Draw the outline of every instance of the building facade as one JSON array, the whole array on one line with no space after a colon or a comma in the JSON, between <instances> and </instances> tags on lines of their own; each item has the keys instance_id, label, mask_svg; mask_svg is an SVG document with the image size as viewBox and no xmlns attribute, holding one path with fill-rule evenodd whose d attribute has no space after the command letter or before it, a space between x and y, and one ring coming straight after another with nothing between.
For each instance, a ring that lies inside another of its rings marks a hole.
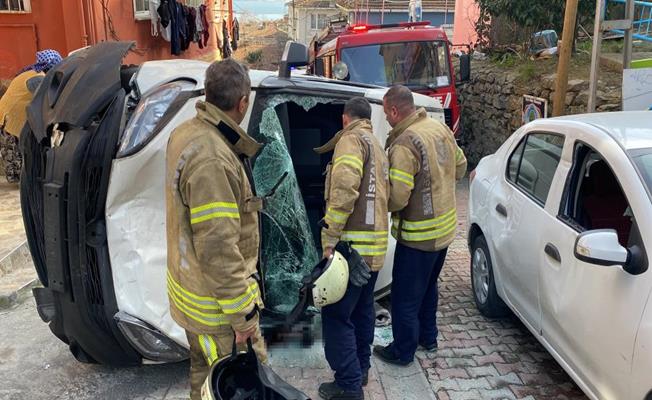
<instances>
[{"instance_id":1,"label":"building facade","mask_svg":"<svg viewBox=\"0 0 652 400\"><path fill-rule=\"evenodd\" d=\"M191 44L189 49L179 56L172 56L170 48L170 44L159 35L154 37L150 21L149 0L0 0L0 70L0 78L8 79L14 76L21 68L34 62L36 51L49 48L59 51L64 57L73 50L104 41L114 40L135 41L137 46L127 56L125 62L137 64L144 61L157 59L210 57L217 52L215 28L212 24L214 0L182 0L177 2L194 7L205 4L209 10L210 34L208 45L200 50L195 42Z\"/></svg>"},{"instance_id":2,"label":"building facade","mask_svg":"<svg viewBox=\"0 0 652 400\"><path fill-rule=\"evenodd\" d=\"M344 17L352 24L386 24L409 21L409 0L372 0L359 2L352 0L295 0L287 3L288 11L288 18L290 29L290 35L294 40L307 44L324 28L328 26L329 19ZM422 21L430 21L432 25L444 28L451 38L455 16L456 2L461 0L422 0Z\"/></svg>"}]
</instances>

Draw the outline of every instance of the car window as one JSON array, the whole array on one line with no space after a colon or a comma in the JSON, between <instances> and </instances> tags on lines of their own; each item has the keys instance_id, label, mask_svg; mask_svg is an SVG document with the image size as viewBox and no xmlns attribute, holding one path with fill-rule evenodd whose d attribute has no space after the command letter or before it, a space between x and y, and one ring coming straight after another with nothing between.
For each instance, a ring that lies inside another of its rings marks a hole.
<instances>
[{"instance_id":1,"label":"car window","mask_svg":"<svg viewBox=\"0 0 652 400\"><path fill-rule=\"evenodd\" d=\"M578 143L575 147L573 166L570 174L565 197L562 201L562 211L560 216L581 231L600 229L613 229L617 232L621 245L628 246L634 223L634 216L627 199L614 172L602 155L583 143Z\"/></svg>"},{"instance_id":2,"label":"car window","mask_svg":"<svg viewBox=\"0 0 652 400\"><path fill-rule=\"evenodd\" d=\"M641 149L630 151L630 153L633 157L636 166L639 170L643 178L644 182L647 187L649 193L652 193L652 148L648 148L646 149Z\"/></svg>"},{"instance_id":3,"label":"car window","mask_svg":"<svg viewBox=\"0 0 652 400\"><path fill-rule=\"evenodd\" d=\"M546 133L534 133L526 136L517 147L510 157L506 173L507 179L541 204L545 204L562 152L564 143L564 137L559 135Z\"/></svg>"}]
</instances>

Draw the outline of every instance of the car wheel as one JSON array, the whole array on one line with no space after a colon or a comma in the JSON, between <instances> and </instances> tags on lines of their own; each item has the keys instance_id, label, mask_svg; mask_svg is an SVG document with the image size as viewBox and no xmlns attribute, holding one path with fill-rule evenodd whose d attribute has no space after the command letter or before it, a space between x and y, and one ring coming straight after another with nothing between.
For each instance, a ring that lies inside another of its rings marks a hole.
<instances>
[{"instance_id":1,"label":"car wheel","mask_svg":"<svg viewBox=\"0 0 652 400\"><path fill-rule=\"evenodd\" d=\"M485 237L480 235L473 241L471 251L471 277L473 293L475 302L478 309L484 316L493 318L506 316L510 311L497 293L494 279L493 270L490 254Z\"/></svg>"}]
</instances>

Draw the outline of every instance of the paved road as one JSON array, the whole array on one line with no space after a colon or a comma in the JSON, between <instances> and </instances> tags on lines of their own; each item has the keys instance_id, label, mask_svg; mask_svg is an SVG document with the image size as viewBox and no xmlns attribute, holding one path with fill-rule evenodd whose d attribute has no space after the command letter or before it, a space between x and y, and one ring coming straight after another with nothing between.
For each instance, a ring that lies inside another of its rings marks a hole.
<instances>
[{"instance_id":1,"label":"paved road","mask_svg":"<svg viewBox=\"0 0 652 400\"><path fill-rule=\"evenodd\" d=\"M433 354L417 353L419 363L406 370L391 368L377 363L365 398L374 400L443 399L585 399L583 394L529 332L514 317L492 322L478 314L473 303L469 275L469 261L464 236L468 190L461 184L459 188L460 233L452 246L441 277L439 318L440 334L438 352ZM75 361L64 344L57 340L37 315L34 303L32 299L16 308L0 312L0 399L161 399L170 400L185 399L189 390L186 376L189 364L157 365L118 369L103 366L82 364ZM318 346L309 350L283 349L272 352L272 363L283 378L314 396L317 383L331 378ZM388 340L389 331L377 331L378 341Z\"/></svg>"}]
</instances>

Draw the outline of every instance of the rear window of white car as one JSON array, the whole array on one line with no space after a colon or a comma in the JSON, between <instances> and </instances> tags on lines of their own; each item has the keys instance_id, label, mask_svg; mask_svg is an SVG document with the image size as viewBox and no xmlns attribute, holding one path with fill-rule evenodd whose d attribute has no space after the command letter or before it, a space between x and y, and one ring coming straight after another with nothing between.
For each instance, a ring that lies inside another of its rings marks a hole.
<instances>
[{"instance_id":1,"label":"rear window of white car","mask_svg":"<svg viewBox=\"0 0 652 400\"><path fill-rule=\"evenodd\" d=\"M556 170L560 160L564 144L564 137L559 135L546 133L532 133L523 138L520 143L511 155L508 164L506 174L507 179L540 204L545 204Z\"/></svg>"},{"instance_id":2,"label":"rear window of white car","mask_svg":"<svg viewBox=\"0 0 652 400\"><path fill-rule=\"evenodd\" d=\"M631 154L633 157L636 165L642 175L646 185L649 193L652 194L652 147L647 149L643 149L632 151Z\"/></svg>"}]
</instances>

